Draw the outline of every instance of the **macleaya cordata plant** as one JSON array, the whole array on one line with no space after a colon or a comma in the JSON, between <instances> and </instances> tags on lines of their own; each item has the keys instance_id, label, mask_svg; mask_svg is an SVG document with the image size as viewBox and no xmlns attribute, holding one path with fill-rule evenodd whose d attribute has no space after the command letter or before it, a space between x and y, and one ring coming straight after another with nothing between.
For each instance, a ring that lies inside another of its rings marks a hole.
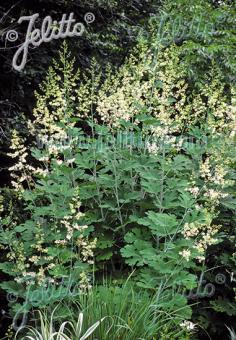
<instances>
[{"instance_id":1,"label":"macleaya cordata plant","mask_svg":"<svg viewBox=\"0 0 236 340\"><path fill-rule=\"evenodd\" d=\"M70 158L71 150L62 150L60 156L52 154L49 150L35 150L31 152L35 159L41 160L46 168L39 174L34 173L34 187L26 188L21 192L21 200L25 207L24 211L27 218L20 223L5 220L5 226L1 233L1 243L6 253L6 262L0 264L1 270L11 275L14 281L1 283L1 287L21 298L26 299L26 307L40 304L33 292L41 286L52 284L57 287L61 282L62 278L66 278L64 284L71 281L77 284L78 291L85 291L91 287L91 283L87 273L91 271L94 262L93 251L96 245L96 239L90 240L90 234L93 226L86 224L86 216L80 211L81 203L79 198L78 173L73 167L74 160Z\"/></svg>"},{"instance_id":2,"label":"macleaya cordata plant","mask_svg":"<svg viewBox=\"0 0 236 340\"><path fill-rule=\"evenodd\" d=\"M69 79L72 64L68 63L63 70L64 77L62 91L57 86L57 82L60 78L51 67L46 83L45 96L52 97L49 105L55 114L51 117L44 104L45 97L37 96L37 106L35 110L36 119L34 125L29 122L29 127L32 134L36 133L35 126L42 132L37 138L52 136L54 143L43 144L37 149L37 142L42 139L35 141L36 148L27 148L27 143L22 139L17 131L13 131L12 140L12 151L11 156L16 160L16 164L10 168L13 180L12 185L17 195L22 208L22 216L14 216L13 211L1 221L0 244L5 253L5 260L0 265L1 270L10 276L12 280L1 283L1 287L11 294L15 295L18 303L12 303L12 309L16 312L29 310L32 306L36 307L52 303L61 299L60 293L62 284L65 290L68 285L75 287L76 295L91 288L94 257L93 251L96 246L96 239L91 239L90 235L93 227L87 224L86 217L81 210L81 202L79 196L78 172L74 167L74 160L71 155L72 151L72 145L67 146L57 145L57 139L68 139L67 129L73 125L64 126L71 114L72 91L76 84L77 75ZM43 287L56 291L47 302L40 296L39 291ZM65 61L66 46L60 56ZM43 118L38 116L41 109L44 113ZM28 165L31 158L32 165ZM51 88L55 89L52 93Z\"/></svg>"},{"instance_id":3,"label":"macleaya cordata plant","mask_svg":"<svg viewBox=\"0 0 236 340\"><path fill-rule=\"evenodd\" d=\"M221 240L220 227L216 221L220 204L230 202L229 189L233 183L230 172L232 163L228 152L235 134L235 103L232 99L234 88L226 89L221 81L221 74L214 62L202 83L193 85L188 81L186 64L181 62L181 52L175 45L158 51L158 59L147 43L142 43L115 75L108 66L104 81L100 71L95 73L95 63L83 83L79 78L79 72L74 71L73 62L68 59L66 46L60 51L60 61L50 68L46 80L41 87L34 113L34 119L28 126L35 148L30 152L25 141L21 139L19 132L14 131L12 141L12 156L17 162L11 169L13 180L12 184L25 208L26 218L19 223L19 218L5 219L1 234L1 244L6 253L7 261L1 264L0 268L11 276L14 281L0 285L9 292L24 297L27 285L43 285L45 280L56 284L61 277L72 277L80 283L80 289L88 289L91 284L88 274L92 265L97 272L105 268L112 272L118 268L125 273L135 268L135 279L138 285L150 291L155 291L159 288L168 292L162 306L165 311L184 310L187 300L183 292L197 286L197 274L204 271L207 249ZM186 319L190 318L189 310L185 315ZM122 135L127 139L123 144ZM87 129L79 128L79 124Z\"/></svg>"},{"instance_id":4,"label":"macleaya cordata plant","mask_svg":"<svg viewBox=\"0 0 236 340\"><path fill-rule=\"evenodd\" d=\"M73 113L75 108L74 104L76 87L78 86L79 72L73 72L74 59L70 58L67 46L64 42L60 54L60 65L54 59L53 66L49 67L48 73L46 79L40 86L40 93L36 92L36 106L33 111L34 121L26 121L30 136L34 140L30 145L40 148L48 145L49 138L51 142L48 152L55 155L58 151L53 144L60 140L68 138L66 133L60 124L66 123L69 124L69 118ZM35 185L31 174L37 173L42 174L42 167L33 164L29 165L30 159L30 147L26 148L29 143L21 137L19 131L14 130L12 134L12 141L11 146L12 152L8 154L15 160L15 164L9 168L13 180L11 185L20 192L24 187L23 183L27 182L28 185ZM66 61L69 56L69 62Z\"/></svg>"},{"instance_id":5,"label":"macleaya cordata plant","mask_svg":"<svg viewBox=\"0 0 236 340\"><path fill-rule=\"evenodd\" d=\"M95 233L98 240L96 252L96 259L102 261L112 260L113 256L120 253L130 266L137 269L136 274L140 285L155 291L156 287L162 284L170 288L192 288L196 283L196 278L193 274L201 271L203 267L207 248L211 245L217 243L217 235L220 227L214 223L214 219L217 215L215 208L219 202L204 194L208 192L204 179L201 175L201 161L206 152L215 152L219 156L222 140L217 146L217 139L213 140L208 139L208 145L197 136L198 130L192 131L192 137L195 141L184 140L182 136L171 141L166 139L155 142L149 138L143 141L143 147L138 150L137 145L141 132L137 126L134 133L123 137L131 139L124 146L120 146L119 137L114 137L113 143L106 141L108 129L103 128L104 140L100 140L97 151L93 142L88 139L86 145L75 157L75 162L81 170L87 170L80 187L80 197L87 209L99 216L98 221L95 226ZM225 189L229 184L226 180L222 186L217 187L217 192L222 198L227 196ZM140 119L143 123L150 124L150 118L143 115ZM94 132L98 135L101 129L99 125L93 124ZM125 244L120 250L118 245L121 234ZM100 227L100 218L104 224L102 232ZM94 168L94 159L98 168Z\"/></svg>"},{"instance_id":6,"label":"macleaya cordata plant","mask_svg":"<svg viewBox=\"0 0 236 340\"><path fill-rule=\"evenodd\" d=\"M124 237L126 245L121 249L121 253L131 267L137 267L142 270L137 271L139 284L154 289L160 282L165 282L168 288L176 286L189 288L181 277L182 270L187 270L188 274L203 273L208 265L208 271L216 264L225 265L232 278L235 266L229 264L235 262L233 253L235 240L233 231L235 220L231 218L232 261L224 255L224 241L229 239L223 235L225 231L229 234L227 220L222 233L222 222L218 218L223 208L232 209L232 216L236 209L235 194L235 158L234 154L236 125L235 86L226 80L218 64L209 60L208 66L196 82L189 78L188 62L184 57L184 46L173 45L163 49L153 34L153 38L144 39L138 49L137 57L132 56L121 68L118 74L111 79L111 84L101 88L97 109L102 121L115 133L126 124L133 131L138 126L148 137L147 149L150 155L141 163L146 172L150 171L150 175L142 175L150 178L148 190L142 190L145 198L143 205L147 211L141 211L148 216L127 222L127 212L124 208L126 202L121 189L119 190L122 221L121 225L125 224L127 232ZM235 302L231 299L219 299L215 296L210 303L216 312L225 312L231 316L235 314ZM113 173L117 188L125 188L125 193L130 191L124 185L125 171L120 172L121 153L117 151L117 156ZM138 162L131 169L132 179L141 186ZM157 196L154 205L148 205L148 194ZM173 144L173 148L169 151L159 145ZM208 261L217 258L214 249L221 255L221 261ZM199 320L207 324L206 316L199 315ZM136 213L137 195L131 209ZM179 198L183 195L185 201L184 206ZM175 158L179 159L180 167L176 166ZM182 176L186 181L180 189ZM148 168L149 162L154 156L152 165ZM111 175L112 166L106 174ZM190 144L181 142L190 139ZM127 158L123 163L128 167ZM182 249L176 250L181 243ZM191 277L187 275L182 276L186 279ZM109 203L111 211L114 206ZM135 223L141 224L137 229ZM155 235L158 240L155 245ZM181 193L186 190L189 194ZM170 182L176 180L175 185ZM150 235L145 227L149 228ZM209 306L206 301L204 306ZM121 228L118 233L120 237ZM160 254L157 259L158 250ZM117 243L113 240L113 245Z\"/></svg>"}]
</instances>

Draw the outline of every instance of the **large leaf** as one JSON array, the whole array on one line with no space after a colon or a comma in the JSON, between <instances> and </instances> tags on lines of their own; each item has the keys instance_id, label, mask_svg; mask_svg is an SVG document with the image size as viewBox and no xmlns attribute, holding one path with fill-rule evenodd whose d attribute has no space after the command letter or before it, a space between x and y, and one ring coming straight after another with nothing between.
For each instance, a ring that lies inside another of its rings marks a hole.
<instances>
[{"instance_id":1,"label":"large leaf","mask_svg":"<svg viewBox=\"0 0 236 340\"><path fill-rule=\"evenodd\" d=\"M150 211L147 213L147 217L139 219L138 222L141 226L142 225L149 227L152 233L153 234L159 236L167 236L175 234L177 231L178 224L179 224L175 216L173 215L162 213L157 213L153 211Z\"/></svg>"}]
</instances>

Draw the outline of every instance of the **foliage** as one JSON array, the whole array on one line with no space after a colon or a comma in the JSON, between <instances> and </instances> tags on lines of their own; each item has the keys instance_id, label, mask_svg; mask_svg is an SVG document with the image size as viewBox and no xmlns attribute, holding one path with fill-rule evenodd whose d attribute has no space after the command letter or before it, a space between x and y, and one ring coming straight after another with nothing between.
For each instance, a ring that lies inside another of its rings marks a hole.
<instances>
[{"instance_id":1,"label":"foliage","mask_svg":"<svg viewBox=\"0 0 236 340\"><path fill-rule=\"evenodd\" d=\"M55 331L54 324L54 318L53 320L55 308L52 314L51 313L50 321L48 321L48 316L39 311L40 325L40 331L31 327L27 327L23 328L23 330L28 328L30 330L25 337L25 339L32 340L47 340L51 339L70 340L74 339L83 340L87 339L92 334L93 334L96 329L104 319L103 318L92 325L83 335L81 334L82 330L84 317L83 313L79 313L78 322L74 325L72 322L68 321L63 322L58 331ZM17 340L18 334L23 331L20 328L20 332L18 331L15 337Z\"/></svg>"},{"instance_id":2,"label":"foliage","mask_svg":"<svg viewBox=\"0 0 236 340\"><path fill-rule=\"evenodd\" d=\"M86 274L89 269L90 273L93 262L93 251L97 239L90 240L89 236L93 228L92 225L86 224L86 219L80 208L81 204L78 194L78 173L72 166L73 161L70 157L70 150L64 153L64 164L51 153L46 155L36 148L32 153L36 159L45 159L47 166L45 170L39 169L37 177L35 168L33 190L31 187L32 183L28 182L28 189L24 190L20 196L25 208L26 217L20 224L12 214L1 221L1 244L6 253L6 259L0 264L1 270L15 280L1 283L1 287L9 293L14 293L16 297L24 299L22 312L34 306L40 306L40 300L37 295L40 287L51 283L60 284L62 278L66 276L66 282L76 283L80 290L87 289L91 286ZM16 312L21 306L12 304ZM45 305L53 301L42 301Z\"/></svg>"},{"instance_id":3,"label":"foliage","mask_svg":"<svg viewBox=\"0 0 236 340\"><path fill-rule=\"evenodd\" d=\"M227 83L235 83L235 60L234 56L235 44L235 33L234 29L235 25L235 4L230 1L221 1L220 6L213 6L209 1L201 0L197 1L191 0L190 1L182 0L175 2L169 0L165 1L159 14L153 17L150 22L150 31L144 32L152 46L155 53L161 48L165 48L170 46L176 44L181 52L181 59L187 63L187 71L190 77L197 81L199 81L205 73L211 66L214 62L221 69Z\"/></svg>"},{"instance_id":4,"label":"foliage","mask_svg":"<svg viewBox=\"0 0 236 340\"><path fill-rule=\"evenodd\" d=\"M44 79L52 58L56 57L61 40L55 40L47 44L43 44L32 53L29 51L28 63L23 72L19 73L12 70L12 58L17 46L25 42L26 25L16 25L20 17L39 13L39 19L37 23L37 27L41 26L43 18L50 14L54 20L60 21L63 14L74 12L76 20L85 24L86 32L84 36L78 39L67 39L75 56L79 56L76 61L83 70L90 65L91 59L95 56L104 66L108 62L119 65L130 49L134 46L137 34L141 26L146 25L151 13L158 10L161 2L154 0L144 2L140 0L135 1L105 0L89 0L77 2L73 0L38 0L14 2L2 0L0 8L0 63L1 67L0 78L1 85L0 92L0 105L1 109L0 126L0 137L1 155L3 159L3 178L1 184L10 183L6 168L11 160L5 155L9 150L10 139L12 130L17 126L23 131L25 121L21 116L21 112L25 113L26 119L32 118L32 110L35 104L33 92ZM15 45L6 40L7 30L15 29L19 34L19 39ZM84 17L87 12L92 12L97 20L88 26L85 22ZM27 130L25 130L22 137L27 137Z\"/></svg>"},{"instance_id":5,"label":"foliage","mask_svg":"<svg viewBox=\"0 0 236 340\"><path fill-rule=\"evenodd\" d=\"M75 67L75 62L68 53L68 47L64 43L59 56L59 62L54 61L36 96L37 103L33 112L34 119L27 122L23 131L13 131L10 156L16 161L10 168L14 197L9 206L4 202L4 217L1 222L0 243L5 255L0 267L14 281L0 285L9 293L13 293L27 302L27 295L38 291L45 280L58 282L61 277L66 276L65 284L81 279L79 291L90 287L92 273L99 282L104 272L122 281L130 271L135 270L134 279L145 295L160 289L167 298L163 306L164 312L172 313L177 307L186 308L186 292L197 286L197 277L206 271L208 281L214 284L214 268L220 267L222 272L231 276L225 287L217 285L214 298L204 300L195 307L192 320L213 333L219 332L216 318L219 313L225 317L225 323L229 326L235 311L234 291L231 285L235 263L235 159L233 151L236 129L234 71L234 60L233 56L234 34L230 26L235 17L234 6L223 4L215 7L207 1L194 2L182 0L176 4L165 0L161 14L150 19L148 32L140 32L137 46L132 53L116 71L109 65L103 69L94 58L89 70L83 73ZM31 297L30 304L23 303L24 309L42 306L50 304ZM18 209L22 206L21 214L13 215L16 197ZM61 291L53 303L64 299L65 291ZM32 279L33 292L27 289L27 280ZM197 21L192 20L192 12L196 15ZM20 306L15 304L14 309L19 310ZM24 137L27 129L29 137Z\"/></svg>"},{"instance_id":6,"label":"foliage","mask_svg":"<svg viewBox=\"0 0 236 340\"><path fill-rule=\"evenodd\" d=\"M173 307L169 302L169 297L161 291L151 295L135 287L129 279L121 285L117 285L116 281L109 283L103 281L103 285L96 286L87 294L78 295L73 302L68 305L62 304L58 305L54 312L53 310L54 330L67 320L74 324L77 318L78 311L85 315L82 330L84 333L91 324L95 324L96 320L103 320L95 330L93 336L99 339L123 339L127 338L131 340L136 339L166 339L168 336L174 339L182 338L188 340L190 332L186 328L180 326L180 322L188 322L184 319L190 317L191 311L189 307L184 306L183 302L180 297L177 303ZM35 329L40 329L42 322L41 317L38 323L37 313L35 313ZM51 311L47 310L50 316Z\"/></svg>"}]
</instances>

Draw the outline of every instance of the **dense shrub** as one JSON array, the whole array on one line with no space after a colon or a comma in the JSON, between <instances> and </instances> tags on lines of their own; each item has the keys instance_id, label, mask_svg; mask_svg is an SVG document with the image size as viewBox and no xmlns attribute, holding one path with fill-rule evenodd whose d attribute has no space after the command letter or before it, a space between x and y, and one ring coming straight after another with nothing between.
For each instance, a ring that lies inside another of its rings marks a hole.
<instances>
[{"instance_id":1,"label":"dense shrub","mask_svg":"<svg viewBox=\"0 0 236 340\"><path fill-rule=\"evenodd\" d=\"M61 50L58 62L54 61L36 96L37 102L33 113L34 119L26 122L25 127L29 134L28 138L15 129L12 134L11 156L16 162L10 169L12 178L12 198L9 205L4 201L5 217L1 220L0 243L5 254L0 267L9 277L10 281L1 284L2 288L18 297L19 304L12 304L12 310L22 313L33 307L44 307L66 298L66 285L70 285L80 293L89 291L95 279L99 282L105 274L122 282L133 270L133 281L147 294L163 293L166 299L160 308L166 312L182 311L182 319L190 319L193 310L193 320L202 327L209 330L210 321L215 319L217 313L222 313L228 325L235 314L234 290L232 285L235 266L234 232L235 190L235 156L232 148L235 137L236 118L235 113L235 88L225 70L233 67L229 48L229 64L222 59L220 51L216 53L212 31L208 37L197 36L198 42L194 46L171 41L168 33L163 44L155 40L154 30L158 25L153 17L150 22L150 34L140 39L136 48L119 69L115 70L109 65L103 71L94 59L86 75L75 68L73 59L68 57L68 47L64 44ZM218 285L214 297L209 299L206 290L202 296L198 295L199 278L201 286L203 275L214 285L214 269L220 266L225 275L229 273L231 282L227 282L227 296ZM191 58L193 51L200 51L204 39L209 39L206 51L209 55L207 66L196 75L196 70L202 58ZM39 290L51 283L62 286L56 288L57 293L52 300L44 301L39 298ZM185 307L192 302L192 291L202 298L202 303L191 308ZM221 14L227 22L227 14L232 8L224 5ZM165 9L174 14L176 10L167 1ZM219 25L217 11L211 15L215 25ZM198 10L202 11L205 5L200 0ZM171 21L167 21L165 28L170 32ZM201 307L212 307L210 314ZM215 321L215 326L210 329L214 334L218 325ZM182 5L184 9L188 5L183 1Z\"/></svg>"}]
</instances>

